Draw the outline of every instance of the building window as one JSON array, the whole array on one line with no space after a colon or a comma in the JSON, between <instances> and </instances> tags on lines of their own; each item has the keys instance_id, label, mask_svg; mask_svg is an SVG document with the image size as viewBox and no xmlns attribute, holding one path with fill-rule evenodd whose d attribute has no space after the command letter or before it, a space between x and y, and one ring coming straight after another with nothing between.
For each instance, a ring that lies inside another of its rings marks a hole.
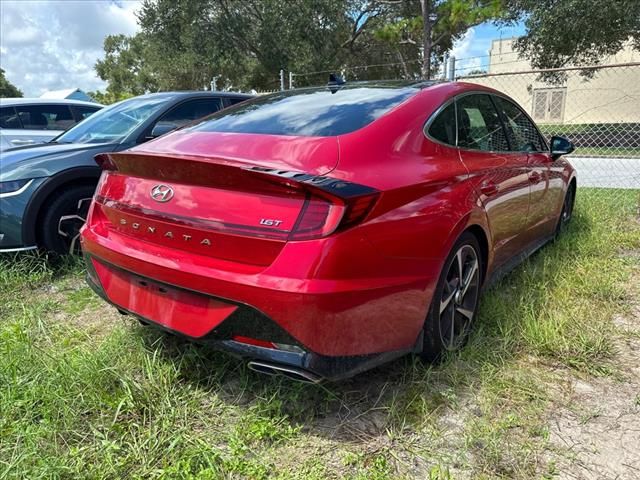
<instances>
[{"instance_id":1,"label":"building window","mask_svg":"<svg viewBox=\"0 0 640 480\"><path fill-rule=\"evenodd\" d=\"M533 94L533 102L532 115L533 119L539 122L560 123L563 121L566 96L566 88L559 88L557 89L534 89Z\"/></svg>"}]
</instances>

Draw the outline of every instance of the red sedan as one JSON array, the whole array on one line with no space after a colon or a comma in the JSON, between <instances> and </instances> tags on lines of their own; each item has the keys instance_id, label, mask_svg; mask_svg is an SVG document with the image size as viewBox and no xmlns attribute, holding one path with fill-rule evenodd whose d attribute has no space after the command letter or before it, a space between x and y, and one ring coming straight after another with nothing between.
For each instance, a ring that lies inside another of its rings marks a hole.
<instances>
[{"instance_id":1,"label":"red sedan","mask_svg":"<svg viewBox=\"0 0 640 480\"><path fill-rule=\"evenodd\" d=\"M253 99L218 113L195 124L124 152L104 154L96 159L104 170L81 238L92 289L125 314L247 359L251 368L266 373L280 373L301 380L341 379L413 351L432 361L464 344L476 314L480 290L558 234L571 216L576 188L575 170L561 157L574 149L568 140L554 136L549 146L529 116L513 101L497 91L467 83L390 83L380 82L293 90Z\"/></svg>"}]
</instances>

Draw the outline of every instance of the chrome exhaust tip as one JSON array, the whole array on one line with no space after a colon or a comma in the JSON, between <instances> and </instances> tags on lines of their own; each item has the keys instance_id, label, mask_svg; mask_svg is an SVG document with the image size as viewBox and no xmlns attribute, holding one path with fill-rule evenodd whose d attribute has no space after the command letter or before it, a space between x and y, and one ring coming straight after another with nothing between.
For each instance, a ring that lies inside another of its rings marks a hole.
<instances>
[{"instance_id":1,"label":"chrome exhaust tip","mask_svg":"<svg viewBox=\"0 0 640 480\"><path fill-rule=\"evenodd\" d=\"M296 381L306 383L319 384L323 379L321 377L305 370L287 366L258 361L248 361L248 366L251 370L268 375L282 375Z\"/></svg>"}]
</instances>

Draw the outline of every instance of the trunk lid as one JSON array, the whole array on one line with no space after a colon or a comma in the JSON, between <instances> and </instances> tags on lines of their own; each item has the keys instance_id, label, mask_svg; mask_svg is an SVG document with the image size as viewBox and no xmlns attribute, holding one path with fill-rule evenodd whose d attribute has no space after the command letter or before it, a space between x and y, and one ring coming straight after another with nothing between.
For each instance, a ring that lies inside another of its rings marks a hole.
<instances>
[{"instance_id":1,"label":"trunk lid","mask_svg":"<svg viewBox=\"0 0 640 480\"><path fill-rule=\"evenodd\" d=\"M302 172L305 179L314 178L335 168L338 160L338 146L336 137L311 138L221 133L177 133L125 152L104 154L95 158L105 170L96 193L96 202L91 222L100 224L106 230L142 241L245 264L265 266L272 263L300 221L303 212L308 211L307 219L312 223L316 217L324 219L333 207L327 202L312 198L294 177Z\"/></svg>"}]
</instances>

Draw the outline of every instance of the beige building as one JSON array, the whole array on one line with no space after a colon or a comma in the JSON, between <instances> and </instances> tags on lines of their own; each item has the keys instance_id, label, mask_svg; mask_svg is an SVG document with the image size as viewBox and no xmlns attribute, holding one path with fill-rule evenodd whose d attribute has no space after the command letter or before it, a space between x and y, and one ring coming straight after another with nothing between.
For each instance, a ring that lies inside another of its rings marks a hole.
<instances>
[{"instance_id":1,"label":"beige building","mask_svg":"<svg viewBox=\"0 0 640 480\"><path fill-rule=\"evenodd\" d=\"M566 71L566 76L558 83L545 82L532 69L528 61L519 57L513 48L514 39L493 40L490 52L490 59L487 75L468 77L459 79L489 86L501 91L515 99L539 123L565 124L604 123L619 123L640 122L640 53L629 48L624 49L614 56L604 59L601 64L615 66L596 70L591 78L580 75L580 71L574 70Z\"/></svg>"}]
</instances>

